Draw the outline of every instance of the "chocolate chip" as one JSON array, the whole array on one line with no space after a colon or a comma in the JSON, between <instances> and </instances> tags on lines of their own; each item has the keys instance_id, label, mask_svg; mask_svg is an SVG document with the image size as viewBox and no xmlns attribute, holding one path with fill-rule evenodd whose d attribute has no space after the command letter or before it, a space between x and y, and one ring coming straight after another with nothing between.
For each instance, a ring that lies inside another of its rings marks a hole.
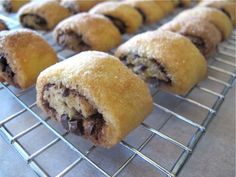
<instances>
[{"instance_id":1,"label":"chocolate chip","mask_svg":"<svg viewBox=\"0 0 236 177\"><path fill-rule=\"evenodd\" d=\"M5 73L9 79L14 77L15 74L11 69L7 61L6 57L2 54L0 54L0 63L2 71L2 72L6 72Z\"/></svg>"},{"instance_id":2,"label":"chocolate chip","mask_svg":"<svg viewBox=\"0 0 236 177\"><path fill-rule=\"evenodd\" d=\"M66 88L65 88L62 94L63 97L68 97L70 93L70 89Z\"/></svg>"},{"instance_id":3,"label":"chocolate chip","mask_svg":"<svg viewBox=\"0 0 236 177\"><path fill-rule=\"evenodd\" d=\"M84 125L83 123L84 127L85 133L92 136L97 140L100 138L101 134L101 130L104 125L105 122L102 115L98 113L85 120Z\"/></svg>"},{"instance_id":4,"label":"chocolate chip","mask_svg":"<svg viewBox=\"0 0 236 177\"><path fill-rule=\"evenodd\" d=\"M59 30L56 39L59 44L63 46L67 47L73 50L79 51L83 51L91 49L91 46L84 42L83 37L75 32L70 30L71 31L65 31Z\"/></svg>"},{"instance_id":5,"label":"chocolate chip","mask_svg":"<svg viewBox=\"0 0 236 177\"><path fill-rule=\"evenodd\" d=\"M148 67L144 65L141 65L140 70L145 71Z\"/></svg>"},{"instance_id":6,"label":"chocolate chip","mask_svg":"<svg viewBox=\"0 0 236 177\"><path fill-rule=\"evenodd\" d=\"M62 114L61 117L60 121L64 129L69 130L69 124L68 126L69 116L66 114Z\"/></svg>"},{"instance_id":7,"label":"chocolate chip","mask_svg":"<svg viewBox=\"0 0 236 177\"><path fill-rule=\"evenodd\" d=\"M47 30L47 21L42 17L36 14L25 14L20 16L20 21L23 25L23 26L33 29L38 29L37 25L38 26L40 26L40 29L44 29ZM33 18L34 21L33 22L35 23L29 24L27 19L29 18Z\"/></svg>"},{"instance_id":8,"label":"chocolate chip","mask_svg":"<svg viewBox=\"0 0 236 177\"><path fill-rule=\"evenodd\" d=\"M88 135L91 135L92 133L93 127L94 129L95 121L91 120L90 120L86 122L85 126L85 130Z\"/></svg>"},{"instance_id":9,"label":"chocolate chip","mask_svg":"<svg viewBox=\"0 0 236 177\"><path fill-rule=\"evenodd\" d=\"M134 65L130 63L125 65L129 68L133 68L135 65Z\"/></svg>"},{"instance_id":10,"label":"chocolate chip","mask_svg":"<svg viewBox=\"0 0 236 177\"><path fill-rule=\"evenodd\" d=\"M109 15L106 15L106 17L108 17L112 22L119 30L121 34L124 34L126 32L126 28L127 28L124 22L117 18Z\"/></svg>"},{"instance_id":11,"label":"chocolate chip","mask_svg":"<svg viewBox=\"0 0 236 177\"><path fill-rule=\"evenodd\" d=\"M184 7L184 2L181 0L180 0L178 6L178 7L182 7L180 8Z\"/></svg>"},{"instance_id":12,"label":"chocolate chip","mask_svg":"<svg viewBox=\"0 0 236 177\"><path fill-rule=\"evenodd\" d=\"M55 86L55 84L49 83L45 85L43 89L43 93L46 89L46 91L50 90L48 89L52 87Z\"/></svg>"},{"instance_id":13,"label":"chocolate chip","mask_svg":"<svg viewBox=\"0 0 236 177\"><path fill-rule=\"evenodd\" d=\"M123 61L123 60L127 60L127 56L125 55L123 55L118 58Z\"/></svg>"},{"instance_id":14,"label":"chocolate chip","mask_svg":"<svg viewBox=\"0 0 236 177\"><path fill-rule=\"evenodd\" d=\"M206 50L205 45L205 43L203 39L199 37L195 36L188 35L184 35L199 49L199 51L204 55L206 55L205 50Z\"/></svg>"},{"instance_id":15,"label":"chocolate chip","mask_svg":"<svg viewBox=\"0 0 236 177\"><path fill-rule=\"evenodd\" d=\"M77 124L77 120L73 120L68 122L70 132L71 131L72 132L76 131L77 127L78 128Z\"/></svg>"},{"instance_id":16,"label":"chocolate chip","mask_svg":"<svg viewBox=\"0 0 236 177\"><path fill-rule=\"evenodd\" d=\"M83 135L84 130L83 127L83 121L82 119L78 120L72 119L74 120L70 120L68 123L70 132L71 132L77 135Z\"/></svg>"}]
</instances>

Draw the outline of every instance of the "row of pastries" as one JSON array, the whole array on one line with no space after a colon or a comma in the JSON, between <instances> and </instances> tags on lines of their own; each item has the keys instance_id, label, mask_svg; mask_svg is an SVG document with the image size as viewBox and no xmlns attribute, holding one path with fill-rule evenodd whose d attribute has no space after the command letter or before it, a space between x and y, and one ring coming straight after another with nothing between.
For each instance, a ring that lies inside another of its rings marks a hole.
<instances>
[{"instance_id":1,"label":"row of pastries","mask_svg":"<svg viewBox=\"0 0 236 177\"><path fill-rule=\"evenodd\" d=\"M219 6L215 6L213 1L210 6L198 7L182 12L171 21L155 31L149 31L135 36L117 48L113 56L104 52L92 51L82 52L62 62L55 64L57 61L55 53L45 40L36 33L30 30L6 31L0 32L0 81L5 81L19 88L26 88L35 83L36 78L37 102L38 106L51 117L55 118L67 130L73 133L84 137L90 140L95 144L104 147L110 148L116 144L135 128L151 113L153 108L152 99L147 83L155 83L155 86L165 91L183 95L189 92L197 83L205 78L207 74L207 58L213 53L218 43L228 38L233 29L235 14L229 10L227 0ZM85 25L82 23L94 13L82 13L75 16L84 16L75 23L81 23L80 27ZM106 19L107 23L113 24L104 15L97 14L97 20L102 19ZM89 33L88 25L83 28L83 34ZM73 40L75 39L81 43L85 42L72 35ZM95 11L102 3L91 9L91 11ZM86 45L84 50L91 50ZM98 44L102 39L97 38ZM64 26L70 29L70 25Z\"/></svg>"},{"instance_id":2,"label":"row of pastries","mask_svg":"<svg viewBox=\"0 0 236 177\"><path fill-rule=\"evenodd\" d=\"M19 9L18 16L22 26L37 30L46 30L46 31L54 29L54 37L58 44L78 52L90 49L92 50L107 51L118 46L121 42L121 35L125 33L134 33L143 24L156 23L173 11L176 6L188 6L191 1L187 0L176 1L171 0L161 1L155 0L149 1L131 0L102 2L102 0L85 1L81 0L72 1L64 0L48 0L44 1L36 1L25 4Z\"/></svg>"}]
</instances>

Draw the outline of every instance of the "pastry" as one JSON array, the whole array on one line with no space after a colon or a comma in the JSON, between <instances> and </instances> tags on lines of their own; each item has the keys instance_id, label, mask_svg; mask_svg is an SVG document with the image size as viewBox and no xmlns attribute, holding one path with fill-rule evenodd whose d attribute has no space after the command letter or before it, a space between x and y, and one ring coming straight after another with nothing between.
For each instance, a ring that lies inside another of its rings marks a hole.
<instances>
[{"instance_id":1,"label":"pastry","mask_svg":"<svg viewBox=\"0 0 236 177\"><path fill-rule=\"evenodd\" d=\"M88 12L93 13L101 14L109 18L113 23L119 30L121 34L126 33L132 33L134 32L141 26L142 22L142 17L138 11L136 9L129 5L123 3L117 2L104 2L99 4L94 7Z\"/></svg>"},{"instance_id":2,"label":"pastry","mask_svg":"<svg viewBox=\"0 0 236 177\"><path fill-rule=\"evenodd\" d=\"M236 2L232 2L225 0L216 1L214 0L207 0L209 1L204 1L199 4L199 6L202 6L215 8L220 10L228 16L231 20L234 26L235 24L236 26Z\"/></svg>"},{"instance_id":3,"label":"pastry","mask_svg":"<svg viewBox=\"0 0 236 177\"><path fill-rule=\"evenodd\" d=\"M70 16L71 14L68 9L67 9L60 5L60 2L55 0L47 0L45 1L38 1L29 3L22 7L19 11L19 19L21 23L24 27L26 27L38 30L50 30L54 28L54 26L64 19Z\"/></svg>"},{"instance_id":4,"label":"pastry","mask_svg":"<svg viewBox=\"0 0 236 177\"><path fill-rule=\"evenodd\" d=\"M30 30L22 29L12 31L4 31L0 32L0 78L1 82L5 81L14 86L22 89L26 89L35 83L36 79L40 72L49 66L57 62L57 57L55 53L48 43L40 36L36 33Z\"/></svg>"},{"instance_id":5,"label":"pastry","mask_svg":"<svg viewBox=\"0 0 236 177\"><path fill-rule=\"evenodd\" d=\"M114 54L121 59L124 63L138 75L143 79L148 82L153 82L158 85L160 89L179 94L183 95L189 92L193 86L203 79L205 78L207 69L206 61L202 55L196 47L186 38L179 34L167 31L159 30L136 35L125 43L120 46Z\"/></svg>"},{"instance_id":6,"label":"pastry","mask_svg":"<svg viewBox=\"0 0 236 177\"><path fill-rule=\"evenodd\" d=\"M170 31L179 33L184 36L191 40L191 41L200 51L206 58L210 56L215 50L217 45L222 39L222 37L220 31L211 23L207 21L200 18L193 18L187 17L189 18L181 18L173 20L166 24L161 27L160 29L164 30L168 30Z\"/></svg>"},{"instance_id":7,"label":"pastry","mask_svg":"<svg viewBox=\"0 0 236 177\"><path fill-rule=\"evenodd\" d=\"M20 7L30 2L30 0L3 0L2 3L2 5L5 10L5 11L10 12L17 12Z\"/></svg>"},{"instance_id":8,"label":"pastry","mask_svg":"<svg viewBox=\"0 0 236 177\"><path fill-rule=\"evenodd\" d=\"M99 3L103 1L104 0L88 0L90 1L86 0L62 0L61 3L61 5L67 8L74 14L75 14L79 12L84 12L88 11L94 6Z\"/></svg>"},{"instance_id":9,"label":"pastry","mask_svg":"<svg viewBox=\"0 0 236 177\"><path fill-rule=\"evenodd\" d=\"M164 14L162 10L155 1L151 1L145 2L147 1L133 0L127 0L123 2L126 4L128 4L135 8L142 16L144 22L147 23L154 23L160 21L164 16Z\"/></svg>"},{"instance_id":10,"label":"pastry","mask_svg":"<svg viewBox=\"0 0 236 177\"><path fill-rule=\"evenodd\" d=\"M144 82L135 75L115 57L101 52L91 51L81 53L50 67L42 72L38 78L36 86L37 94L37 103L39 107L62 124L64 128L75 134L80 135L90 140L97 145L108 148L113 146L121 140L131 131L139 125L152 110L152 99L150 95L149 90Z\"/></svg>"},{"instance_id":11,"label":"pastry","mask_svg":"<svg viewBox=\"0 0 236 177\"><path fill-rule=\"evenodd\" d=\"M170 13L174 10L174 2L171 0L155 0L158 5L160 6L164 13L166 15Z\"/></svg>"},{"instance_id":12,"label":"pastry","mask_svg":"<svg viewBox=\"0 0 236 177\"><path fill-rule=\"evenodd\" d=\"M0 19L0 31L7 30L8 30L8 27L4 21Z\"/></svg>"},{"instance_id":13,"label":"pastry","mask_svg":"<svg viewBox=\"0 0 236 177\"><path fill-rule=\"evenodd\" d=\"M102 15L85 13L81 13L71 17L60 22L55 29L53 34L58 44L69 48L76 51L92 50L107 51L117 46L121 43L121 36L118 29L116 28L110 20Z\"/></svg>"},{"instance_id":14,"label":"pastry","mask_svg":"<svg viewBox=\"0 0 236 177\"><path fill-rule=\"evenodd\" d=\"M213 8L205 7L198 7L188 10L186 10L179 14L175 19L187 17L192 17L192 18L196 17L201 18L212 23L213 24L220 30L223 36L223 39L225 39L231 34L233 26L229 18L224 13L219 10Z\"/></svg>"}]
</instances>

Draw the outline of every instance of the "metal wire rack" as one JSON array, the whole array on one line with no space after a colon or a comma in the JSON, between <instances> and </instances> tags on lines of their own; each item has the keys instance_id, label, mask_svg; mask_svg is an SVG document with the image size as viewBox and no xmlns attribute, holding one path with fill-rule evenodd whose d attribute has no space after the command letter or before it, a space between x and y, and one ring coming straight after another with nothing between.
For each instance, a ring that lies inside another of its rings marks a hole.
<instances>
[{"instance_id":1,"label":"metal wire rack","mask_svg":"<svg viewBox=\"0 0 236 177\"><path fill-rule=\"evenodd\" d=\"M168 176L172 177L177 176L179 172L193 151L198 141L204 133L207 127L218 111L228 91L232 87L236 77L235 50L236 31L234 30L230 38L218 46L218 50L215 56L208 61L209 75L206 80L200 83L195 87L186 96L180 96L162 92L154 88L150 87L154 101L155 110L139 127L132 132L114 148L108 150L97 147L82 139L66 132L53 120L44 115L37 107L35 101L35 86L23 91L14 88L4 83L0 84L0 108L4 102L8 105L7 109L0 110L0 134L15 148L34 171L40 176L78 176L145 176L146 172L152 176ZM60 47L55 43L50 33L40 32L47 41L53 46L57 53L60 60L63 60L75 54L74 52ZM15 15L11 16L1 13L0 18L5 20L12 30L22 27L17 21ZM152 26L145 26L140 29L138 33L156 28L172 18L171 16ZM131 37L130 36L124 36L124 41ZM180 11L176 10L173 16Z\"/></svg>"}]
</instances>

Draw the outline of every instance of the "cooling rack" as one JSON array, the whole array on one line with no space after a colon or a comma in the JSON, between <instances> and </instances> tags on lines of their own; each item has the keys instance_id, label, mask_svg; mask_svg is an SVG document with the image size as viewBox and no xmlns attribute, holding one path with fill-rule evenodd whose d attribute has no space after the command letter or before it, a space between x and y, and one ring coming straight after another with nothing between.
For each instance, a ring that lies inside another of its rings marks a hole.
<instances>
[{"instance_id":1,"label":"cooling rack","mask_svg":"<svg viewBox=\"0 0 236 177\"><path fill-rule=\"evenodd\" d=\"M112 176L168 176L172 177L177 176L180 170L192 153L197 143L204 133L207 127L216 114L224 100L225 96L234 84L236 76L235 51L236 31L234 30L230 38L219 45L216 54L208 62L209 74L205 81L201 82L196 86L185 96L180 96L162 92L151 86L150 87L154 101L154 110L150 116L137 128L115 147L111 149L105 149L94 146L87 141L79 137L67 132L55 121L49 118L38 109L35 102L35 86L23 91L16 89L5 83L0 83L0 107L7 104L6 108L0 110L0 133L4 139L12 145L35 172L39 176ZM75 54L75 53L58 46L52 38L52 33L40 32L43 36L53 47L57 53L59 60L63 60ZM6 21L11 29L13 30L21 27L17 21L15 15L1 13L0 18ZM154 29L168 21L180 11L178 8L172 15L163 20L159 23L154 25L142 27L137 33ZM125 41L132 36L126 35L123 39Z\"/></svg>"}]
</instances>

